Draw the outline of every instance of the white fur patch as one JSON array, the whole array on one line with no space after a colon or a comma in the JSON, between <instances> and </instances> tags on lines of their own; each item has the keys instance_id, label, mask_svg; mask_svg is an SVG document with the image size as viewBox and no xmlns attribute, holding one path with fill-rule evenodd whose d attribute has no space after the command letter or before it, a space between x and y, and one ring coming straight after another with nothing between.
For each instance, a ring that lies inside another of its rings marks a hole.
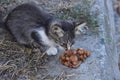
<instances>
[{"instance_id":1,"label":"white fur patch","mask_svg":"<svg viewBox=\"0 0 120 80\"><path fill-rule=\"evenodd\" d=\"M55 43L47 37L46 33L45 32L44 28L40 28L38 31L39 36L40 34L41 40L44 42L42 43L50 47L50 48L46 51L48 55L56 55L58 52L57 48L53 46L55 46Z\"/></svg>"},{"instance_id":2,"label":"white fur patch","mask_svg":"<svg viewBox=\"0 0 120 80\"><path fill-rule=\"evenodd\" d=\"M44 28L40 28L38 31L39 36L40 34L41 39L43 42L43 44L51 46L53 46L53 42L48 38L45 32Z\"/></svg>"}]
</instances>

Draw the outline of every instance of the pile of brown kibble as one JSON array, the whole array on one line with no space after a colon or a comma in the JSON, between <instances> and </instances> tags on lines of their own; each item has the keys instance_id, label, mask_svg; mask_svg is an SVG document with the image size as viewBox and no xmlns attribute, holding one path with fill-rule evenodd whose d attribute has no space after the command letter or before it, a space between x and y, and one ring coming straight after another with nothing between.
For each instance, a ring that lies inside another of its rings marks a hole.
<instances>
[{"instance_id":1,"label":"pile of brown kibble","mask_svg":"<svg viewBox=\"0 0 120 80\"><path fill-rule=\"evenodd\" d=\"M120 1L116 1L114 5L114 7L119 15L120 15Z\"/></svg>"},{"instance_id":2,"label":"pile of brown kibble","mask_svg":"<svg viewBox=\"0 0 120 80\"><path fill-rule=\"evenodd\" d=\"M68 67L75 68L79 67L80 64L85 61L85 60L90 54L90 52L81 48L80 48L76 50L74 49L66 50L64 54L60 55L60 60L62 63L64 65Z\"/></svg>"}]
</instances>

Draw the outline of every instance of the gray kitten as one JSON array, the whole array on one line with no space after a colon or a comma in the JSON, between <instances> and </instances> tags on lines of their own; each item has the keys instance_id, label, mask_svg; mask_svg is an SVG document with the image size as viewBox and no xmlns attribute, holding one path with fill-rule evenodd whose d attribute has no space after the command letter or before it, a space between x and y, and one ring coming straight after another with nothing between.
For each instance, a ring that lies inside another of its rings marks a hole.
<instances>
[{"instance_id":1,"label":"gray kitten","mask_svg":"<svg viewBox=\"0 0 120 80\"><path fill-rule=\"evenodd\" d=\"M10 32L20 44L28 46L39 46L42 52L46 51L48 55L54 55L58 53L58 46L61 46L65 48L70 48L72 45L74 41L75 35L85 31L85 27L86 23L84 23L80 25L76 26L72 23L65 21L57 19L52 15L46 12L36 5L34 4L28 3L26 3L18 6L9 13L6 19L5 24L7 28Z\"/></svg>"}]
</instances>

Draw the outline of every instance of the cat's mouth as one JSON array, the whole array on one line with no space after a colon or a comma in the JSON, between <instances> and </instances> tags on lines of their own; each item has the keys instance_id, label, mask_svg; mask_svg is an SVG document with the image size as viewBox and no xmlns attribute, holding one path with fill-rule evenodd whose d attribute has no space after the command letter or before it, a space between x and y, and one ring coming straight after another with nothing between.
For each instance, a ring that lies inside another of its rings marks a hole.
<instances>
[{"instance_id":1,"label":"cat's mouth","mask_svg":"<svg viewBox=\"0 0 120 80\"><path fill-rule=\"evenodd\" d=\"M72 41L72 42L68 40L67 45L66 43L66 47L68 50L72 48L71 47L74 43L74 41Z\"/></svg>"}]
</instances>

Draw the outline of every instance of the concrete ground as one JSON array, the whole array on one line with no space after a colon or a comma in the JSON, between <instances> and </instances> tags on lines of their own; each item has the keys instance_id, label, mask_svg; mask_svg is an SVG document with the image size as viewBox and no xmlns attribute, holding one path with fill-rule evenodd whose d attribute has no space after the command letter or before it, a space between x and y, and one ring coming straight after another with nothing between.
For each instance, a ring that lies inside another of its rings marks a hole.
<instances>
[{"instance_id":1,"label":"concrete ground","mask_svg":"<svg viewBox=\"0 0 120 80\"><path fill-rule=\"evenodd\" d=\"M115 12L113 15L113 5L111 1L112 0L90 0L93 4L91 11L95 11L94 12L98 11L99 13L97 17L99 26L97 27L99 31L99 33L97 34L95 34L90 31L87 32L87 34L79 36L76 40L75 44L72 47L75 49L79 48L83 48L89 50L91 54L89 58L86 59L84 63L83 63L76 69L69 68L61 64L59 60L59 55L64 52L63 51L59 52L61 53L55 56L48 56L47 59L48 60L46 64L44 65L44 64L42 65L48 67L47 68L39 69L35 75L34 74L34 78L29 77L27 76L32 76L26 73L24 74L19 74L19 76L14 80L120 80L120 73L118 69L118 56L120 53L120 49L119 51L120 45L117 45L117 44L120 40L120 35L119 37L120 29L119 27L120 23L120 16ZM66 6L67 5L70 0L67 0L68 2L67 2L63 0L35 0L39 2L38 4L39 4L46 9L50 11L52 7L52 11L59 9ZM81 0L71 0L72 1L68 4L71 4L71 6L80 4L81 2ZM17 4L19 4L23 2L27 2L31 0L18 0ZM5 78L5 76L1 75L0 78L2 80L10 80L9 78ZM9 9L8 7L8 12L13 6L11 5L17 5L12 3L10 4L13 4L8 6L12 7ZM0 61L1 64L4 62ZM1 50L1 52L0 55L2 52ZM64 1L64 5L63 3ZM115 18L115 22L114 20Z\"/></svg>"}]
</instances>

